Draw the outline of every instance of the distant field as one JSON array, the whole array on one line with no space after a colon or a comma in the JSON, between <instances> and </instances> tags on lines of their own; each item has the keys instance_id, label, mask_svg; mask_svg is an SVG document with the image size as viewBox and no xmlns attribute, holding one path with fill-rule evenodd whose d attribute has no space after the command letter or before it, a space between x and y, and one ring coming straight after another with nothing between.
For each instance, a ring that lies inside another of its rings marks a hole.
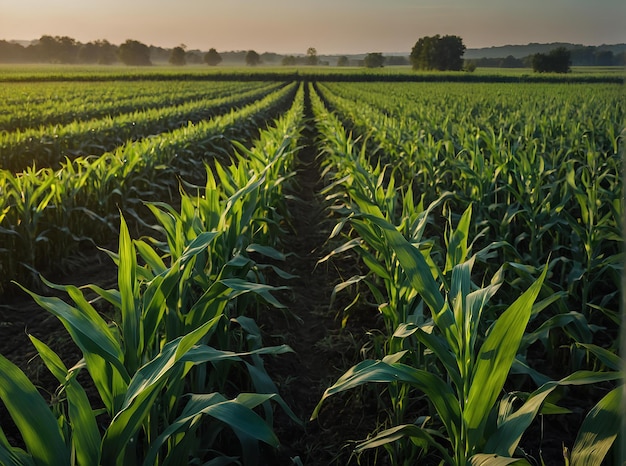
<instances>
[{"instance_id":1,"label":"distant field","mask_svg":"<svg viewBox=\"0 0 626 466\"><path fill-rule=\"evenodd\" d=\"M531 82L622 82L625 76L624 67L573 67L572 72L567 74L543 74L535 73L529 68L478 68L474 73L462 72L435 72L415 71L409 66L398 66L369 69L361 67L318 67L299 66L295 67L273 66L248 67L244 66L224 66L210 67L203 65L190 65L182 67L176 67L169 65L158 65L147 67L132 67L120 65L107 66L91 65L0 65L0 81L30 81L47 80L51 81L116 80L170 80L174 79L207 80L233 79L240 80L311 79L327 80L398 81L463 81L474 82L509 81L513 82L520 80Z\"/></svg>"}]
</instances>

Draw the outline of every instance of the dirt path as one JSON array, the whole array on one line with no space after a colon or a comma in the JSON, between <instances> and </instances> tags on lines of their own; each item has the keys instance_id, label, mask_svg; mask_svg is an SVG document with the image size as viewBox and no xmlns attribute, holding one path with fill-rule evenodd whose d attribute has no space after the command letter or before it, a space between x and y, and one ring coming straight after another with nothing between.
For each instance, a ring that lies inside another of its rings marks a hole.
<instances>
[{"instance_id":1,"label":"dirt path","mask_svg":"<svg viewBox=\"0 0 626 466\"><path fill-rule=\"evenodd\" d=\"M359 350L366 342L364 336L373 323L349 321L345 329L341 329L341 316L337 315L339 307L330 308L330 298L334 285L356 272L338 269L332 262L318 265L318 261L333 248L326 243L335 222L329 218L329 210L320 192L324 186L320 176L318 152L315 142L317 136L307 92L305 99L305 114L307 124L297 162L296 190L289 202L293 231L285 242L285 250L296 254L289 262L289 271L301 277L289 285L293 288L293 301L287 304L301 322L293 319L287 322L287 328L283 331L284 341L294 349L295 354L280 357L270 363L268 370L279 387L281 395L300 418L306 422L305 428L299 428L279 412L275 428L284 446L274 464L293 464L290 458L298 457L305 466L348 464L351 449L344 448L346 441L364 439L372 429L375 415L364 415L363 412L376 412L376 407L365 405L364 400L355 399L346 404L346 397L331 398L325 404L318 419L312 422L308 420L325 390L350 367L360 359ZM286 324L273 319L271 332L275 332Z\"/></svg>"}]
</instances>

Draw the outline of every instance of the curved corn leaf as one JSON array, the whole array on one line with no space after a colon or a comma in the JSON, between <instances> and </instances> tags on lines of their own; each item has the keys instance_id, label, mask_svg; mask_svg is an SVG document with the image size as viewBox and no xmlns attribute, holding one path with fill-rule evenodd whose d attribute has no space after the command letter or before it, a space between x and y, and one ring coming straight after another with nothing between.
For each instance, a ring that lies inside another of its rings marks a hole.
<instances>
[{"instance_id":1,"label":"curved corn leaf","mask_svg":"<svg viewBox=\"0 0 626 466\"><path fill-rule=\"evenodd\" d=\"M604 372L578 371L558 381L550 381L533 392L519 409L508 416L501 422L497 429L489 438L484 448L484 452L497 454L510 457L514 452L523 434L533 421L549 394L560 385L581 385L604 382L618 379L622 376L620 372Z\"/></svg>"},{"instance_id":2,"label":"curved corn leaf","mask_svg":"<svg viewBox=\"0 0 626 466\"><path fill-rule=\"evenodd\" d=\"M20 432L27 450L36 466L52 466L70 464L70 453L56 420L47 404L33 385L19 368L0 354L0 373L2 373L2 383L0 383L0 397ZM5 455L13 461L19 455L15 452L5 451Z\"/></svg>"},{"instance_id":3,"label":"curved corn leaf","mask_svg":"<svg viewBox=\"0 0 626 466\"><path fill-rule=\"evenodd\" d=\"M450 436L460 433L460 428L457 424L460 418L459 404L450 386L440 378L424 370L414 368L397 362L389 363L383 361L365 360L350 369L338 379L336 383L325 391L320 401L314 410L310 420L315 419L318 415L324 400L332 395L367 383L376 382L382 383L399 382L411 384L426 394L435 407Z\"/></svg>"},{"instance_id":4,"label":"curved corn leaf","mask_svg":"<svg viewBox=\"0 0 626 466\"><path fill-rule=\"evenodd\" d=\"M407 425L402 425L387 429L379 433L373 438L361 443L355 448L355 452L359 453L367 449L375 448L398 440L406 437L410 438L413 443L426 449L430 446L435 447L441 454L446 464L454 464L453 460L449 455L447 451L433 436L439 437L443 437L438 431L422 428L412 423Z\"/></svg>"},{"instance_id":5,"label":"curved corn leaf","mask_svg":"<svg viewBox=\"0 0 626 466\"><path fill-rule=\"evenodd\" d=\"M94 413L92 409L85 391L75 379L75 373L69 373L67 369L57 354L42 342L31 335L30 338L47 367L53 374L60 384L64 385L69 409L69 420L71 427L71 437L78 465L87 466L99 464L100 460L100 448L101 438Z\"/></svg>"},{"instance_id":6,"label":"curved corn leaf","mask_svg":"<svg viewBox=\"0 0 626 466\"><path fill-rule=\"evenodd\" d=\"M463 417L468 429L469 446L473 447L480 442L489 413L495 404L513 363L527 324L530 318L533 303L538 295L547 272L547 266L541 275L525 293L521 296L496 320L478 353L464 410Z\"/></svg>"},{"instance_id":7,"label":"curved corn leaf","mask_svg":"<svg viewBox=\"0 0 626 466\"><path fill-rule=\"evenodd\" d=\"M469 460L470 466L506 466L511 464L526 465L528 466L530 463L523 459L519 459L508 457L501 456L493 454L477 454L472 456Z\"/></svg>"},{"instance_id":8,"label":"curved corn leaf","mask_svg":"<svg viewBox=\"0 0 626 466\"><path fill-rule=\"evenodd\" d=\"M592 409L588 414L582 424L571 452L571 465L596 466L601 465L607 453L620 431L622 413L621 409L623 386L618 386L602 398Z\"/></svg>"}]
</instances>

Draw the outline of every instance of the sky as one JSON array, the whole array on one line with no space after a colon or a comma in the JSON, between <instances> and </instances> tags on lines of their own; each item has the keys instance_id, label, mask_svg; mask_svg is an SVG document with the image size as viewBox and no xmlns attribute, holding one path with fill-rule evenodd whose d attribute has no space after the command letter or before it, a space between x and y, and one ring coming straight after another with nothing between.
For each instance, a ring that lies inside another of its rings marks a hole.
<instances>
[{"instance_id":1,"label":"sky","mask_svg":"<svg viewBox=\"0 0 626 466\"><path fill-rule=\"evenodd\" d=\"M0 0L0 40L31 40L46 35L71 37L83 43L104 38L117 45L129 39L167 48L184 44L190 49L227 51L253 49L260 53L265 52L304 54L308 47L315 47L319 54L345 54L375 52L409 52L419 37L450 34L460 36L467 48L474 48L531 43L568 42L587 45L626 43L626 0L251 0Z\"/></svg>"}]
</instances>

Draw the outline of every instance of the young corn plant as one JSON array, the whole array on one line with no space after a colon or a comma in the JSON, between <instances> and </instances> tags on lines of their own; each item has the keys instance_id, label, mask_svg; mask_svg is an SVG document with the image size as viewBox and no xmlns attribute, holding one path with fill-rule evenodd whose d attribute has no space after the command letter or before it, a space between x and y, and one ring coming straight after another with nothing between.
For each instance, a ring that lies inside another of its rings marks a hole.
<instances>
[{"instance_id":1,"label":"young corn plant","mask_svg":"<svg viewBox=\"0 0 626 466\"><path fill-rule=\"evenodd\" d=\"M472 269L476 256L468 258L467 239L468 222L459 227L448 247L446 268L451 270L449 289L439 283L424 255L417 246L406 240L396 227L386 221L376 205L362 203L363 217L370 222L373 236L382 237L393 252L413 287L430 311L430 315L415 312L407 321L398 326L392 338L405 341L406 349L389 354L380 360L366 360L351 368L332 386L326 390L312 416L317 417L325 398L370 382L406 385L423 393L433 406L435 418L443 430L427 427L425 422L397 426L382 432L359 446L357 451L388 444L406 436L425 450L434 448L444 464L473 465L528 463L513 456L523 433L544 404L547 395L560 385L591 383L619 379L619 372L579 372L557 382L548 382L527 398L521 408L515 410L508 396L498 400L513 364L535 301L538 296L547 272L547 267L537 280L488 327L485 321L487 305L502 283L502 274L498 273L487 286L479 287L472 283ZM438 365L425 368L412 366L404 363L418 342L436 357ZM611 398L610 404L615 409L615 401ZM449 291L443 296L441 288Z\"/></svg>"}]
</instances>

